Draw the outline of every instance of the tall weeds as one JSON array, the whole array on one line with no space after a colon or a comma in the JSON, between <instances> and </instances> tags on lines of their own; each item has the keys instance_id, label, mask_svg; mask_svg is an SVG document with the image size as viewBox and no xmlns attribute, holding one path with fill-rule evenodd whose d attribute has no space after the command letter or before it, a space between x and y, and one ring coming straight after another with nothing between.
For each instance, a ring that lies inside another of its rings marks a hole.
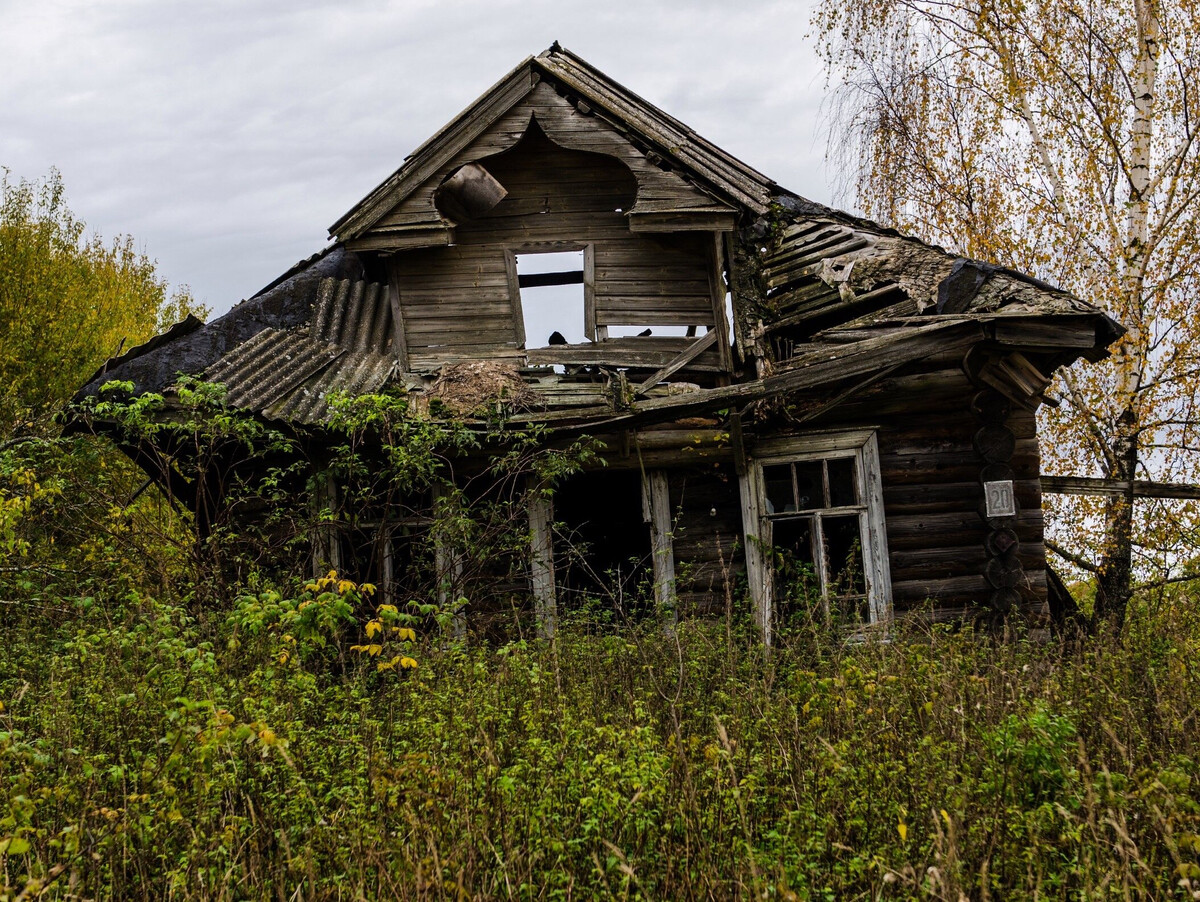
<instances>
[{"instance_id":1,"label":"tall weeds","mask_svg":"<svg viewBox=\"0 0 1200 902\"><path fill-rule=\"evenodd\" d=\"M1048 645L962 633L903 631L887 644L845 645L809 630L767 654L736 612L729 623L683 620L672 638L646 627L598 637L567 626L555 644L468 645L427 634L416 647L416 670L378 670L378 657L348 651L363 640L362 622L348 614L289 636L294 654L280 655L286 621L264 617L262 593L246 595L232 614L191 615L182 607L135 595L105 605L73 603L57 618L10 610L0 635L0 834L3 898L239 899L710 898L1195 898L1200 886L1199 618L1189 597L1148 609L1123 638Z\"/></svg>"}]
</instances>

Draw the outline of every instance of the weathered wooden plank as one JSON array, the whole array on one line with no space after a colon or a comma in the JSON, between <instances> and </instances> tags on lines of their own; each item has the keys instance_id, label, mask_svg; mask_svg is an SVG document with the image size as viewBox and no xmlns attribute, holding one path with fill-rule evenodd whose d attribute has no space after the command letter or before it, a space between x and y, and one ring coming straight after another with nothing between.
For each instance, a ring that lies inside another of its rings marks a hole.
<instances>
[{"instance_id":1,"label":"weathered wooden plank","mask_svg":"<svg viewBox=\"0 0 1200 902\"><path fill-rule=\"evenodd\" d=\"M734 211L706 210L662 212L641 212L636 209L629 214L629 227L632 232L677 232L688 231L719 232L730 231L735 227L736 217Z\"/></svg>"},{"instance_id":2,"label":"weathered wooden plank","mask_svg":"<svg viewBox=\"0 0 1200 902\"><path fill-rule=\"evenodd\" d=\"M652 545L655 603L659 614L669 626L674 624L676 618L675 603L675 562L672 535L673 528L667 474L664 470L656 469L648 472L643 485L643 493L649 507Z\"/></svg>"},{"instance_id":3,"label":"weathered wooden plank","mask_svg":"<svg viewBox=\"0 0 1200 902\"><path fill-rule=\"evenodd\" d=\"M691 341L690 346L680 354L662 367L635 389L635 394L641 395L646 393L650 388L661 382L669 380L671 376L690 364L706 351L716 345L718 330L710 330L703 338Z\"/></svg>"},{"instance_id":4,"label":"weathered wooden plank","mask_svg":"<svg viewBox=\"0 0 1200 902\"><path fill-rule=\"evenodd\" d=\"M584 287L584 333L587 338L594 341L598 338L597 330L596 295L595 247L593 243L588 243L584 249L583 283Z\"/></svg>"},{"instance_id":5,"label":"weathered wooden plank","mask_svg":"<svg viewBox=\"0 0 1200 902\"><path fill-rule=\"evenodd\" d=\"M708 298L697 298L694 303L673 305L665 308L661 306L662 301L655 299L651 303L643 304L621 302L619 306L611 303L609 297L597 296L597 324L607 326L650 326L663 325L712 327L712 311Z\"/></svg>"},{"instance_id":6,"label":"weathered wooden plank","mask_svg":"<svg viewBox=\"0 0 1200 902\"><path fill-rule=\"evenodd\" d=\"M405 305L405 316L411 321L426 319L468 319L473 313L485 317L511 317L513 313L513 305L507 299L503 301L486 301L465 304L457 301L443 304L428 302L416 303Z\"/></svg>"},{"instance_id":7,"label":"weathered wooden plank","mask_svg":"<svg viewBox=\"0 0 1200 902\"><path fill-rule=\"evenodd\" d=\"M717 346L719 358L722 368L728 373L733 373L733 362L730 341L730 325L728 317L726 302L728 291L725 279L724 243L720 234L714 234L712 243L709 249L709 279L713 308L714 329L717 333Z\"/></svg>"},{"instance_id":8,"label":"weathered wooden plank","mask_svg":"<svg viewBox=\"0 0 1200 902\"><path fill-rule=\"evenodd\" d=\"M389 279L388 290L388 301L392 316L393 346L400 372L407 372L409 368L409 361L408 348L405 333L405 321L403 308L393 274Z\"/></svg>"},{"instance_id":9,"label":"weathered wooden plank","mask_svg":"<svg viewBox=\"0 0 1200 902\"><path fill-rule=\"evenodd\" d=\"M867 503L867 510L862 516L866 526L866 546L874 552L863 556L871 562L867 575L872 622L880 622L886 620L892 595L891 571L888 562L888 536L885 522L877 438L874 432L863 446L861 465L858 474L864 499Z\"/></svg>"},{"instance_id":10,"label":"weathered wooden plank","mask_svg":"<svg viewBox=\"0 0 1200 902\"><path fill-rule=\"evenodd\" d=\"M1042 491L1048 493L1114 497L1129 494L1129 482L1104 478L1043 475L1041 479ZM1200 500L1200 485L1167 483L1135 479L1131 488L1134 498L1149 498L1183 500Z\"/></svg>"},{"instance_id":11,"label":"weathered wooden plank","mask_svg":"<svg viewBox=\"0 0 1200 902\"><path fill-rule=\"evenodd\" d=\"M1061 349L1090 349L1097 343L1095 322L1081 317L1075 320L1062 319L1047 323L1024 320L1010 322L998 317L993 326L996 340L1002 344L1030 347Z\"/></svg>"},{"instance_id":12,"label":"weathered wooden plank","mask_svg":"<svg viewBox=\"0 0 1200 902\"><path fill-rule=\"evenodd\" d=\"M967 575L941 579L923 579L898 581L893 584L893 597L898 600L931 600L937 602L942 599L968 599L978 601L981 605L986 603L993 591L982 575Z\"/></svg>"},{"instance_id":13,"label":"weathered wooden plank","mask_svg":"<svg viewBox=\"0 0 1200 902\"><path fill-rule=\"evenodd\" d=\"M397 250L451 245L454 240L453 229L443 226L429 228L411 229L384 232L379 234L369 234L346 242L347 248L354 251Z\"/></svg>"},{"instance_id":14,"label":"weathered wooden plank","mask_svg":"<svg viewBox=\"0 0 1200 902\"><path fill-rule=\"evenodd\" d=\"M407 335L411 343L425 342L441 344L472 343L468 336L475 336L479 344L491 341L505 342L510 341L519 343L515 331L515 319L511 315L502 317L492 317L480 316L473 321L465 318L437 319L408 316L407 321Z\"/></svg>"},{"instance_id":15,"label":"weathered wooden plank","mask_svg":"<svg viewBox=\"0 0 1200 902\"><path fill-rule=\"evenodd\" d=\"M739 477L739 491L743 529L745 562L747 573L747 581L755 618L763 643L768 647L773 644L773 580L764 540L761 536L762 520L760 501L762 497L760 471L758 467L749 467L745 473Z\"/></svg>"},{"instance_id":16,"label":"weathered wooden plank","mask_svg":"<svg viewBox=\"0 0 1200 902\"><path fill-rule=\"evenodd\" d=\"M687 351L695 343L693 339L678 338L630 337L583 344L572 344L529 349L528 358L531 365L565 364L605 364L613 366L662 367ZM710 369L716 369L715 355L711 354ZM701 348L699 356L710 348Z\"/></svg>"}]
</instances>

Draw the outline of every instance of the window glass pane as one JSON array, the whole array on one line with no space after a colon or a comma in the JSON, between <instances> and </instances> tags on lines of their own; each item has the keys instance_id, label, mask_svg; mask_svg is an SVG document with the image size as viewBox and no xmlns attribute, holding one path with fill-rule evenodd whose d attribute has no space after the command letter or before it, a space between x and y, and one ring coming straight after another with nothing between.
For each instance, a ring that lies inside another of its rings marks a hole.
<instances>
[{"instance_id":1,"label":"window glass pane","mask_svg":"<svg viewBox=\"0 0 1200 902\"><path fill-rule=\"evenodd\" d=\"M796 511L793 488L791 464L764 467L763 472L768 515Z\"/></svg>"},{"instance_id":2,"label":"window glass pane","mask_svg":"<svg viewBox=\"0 0 1200 902\"><path fill-rule=\"evenodd\" d=\"M858 515L823 517L822 524L827 572L829 580L826 590L832 607L838 598L866 595L866 584L863 569L862 546Z\"/></svg>"},{"instance_id":3,"label":"window glass pane","mask_svg":"<svg viewBox=\"0 0 1200 902\"><path fill-rule=\"evenodd\" d=\"M793 608L801 601L806 609L815 600L820 599L820 590L814 564L812 518L803 518L776 521L772 523L775 562L776 594L783 610Z\"/></svg>"},{"instance_id":4,"label":"window glass pane","mask_svg":"<svg viewBox=\"0 0 1200 902\"><path fill-rule=\"evenodd\" d=\"M854 457L828 459L828 467L830 498L830 507L852 506L859 503L856 489L855 466Z\"/></svg>"},{"instance_id":5,"label":"window glass pane","mask_svg":"<svg viewBox=\"0 0 1200 902\"><path fill-rule=\"evenodd\" d=\"M795 464L799 502L798 510L810 510L825 507L822 465L820 460L799 462Z\"/></svg>"}]
</instances>

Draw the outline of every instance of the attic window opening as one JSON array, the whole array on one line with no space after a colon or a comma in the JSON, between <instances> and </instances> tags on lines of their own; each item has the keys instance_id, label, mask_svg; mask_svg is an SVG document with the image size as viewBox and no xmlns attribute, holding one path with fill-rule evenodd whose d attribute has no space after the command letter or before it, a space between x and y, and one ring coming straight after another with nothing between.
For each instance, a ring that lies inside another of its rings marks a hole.
<instances>
[{"instance_id":1,"label":"attic window opening","mask_svg":"<svg viewBox=\"0 0 1200 902\"><path fill-rule=\"evenodd\" d=\"M544 252L520 252L515 254L517 279L527 347L537 348L568 344L581 344L590 340L585 320L585 286L586 250Z\"/></svg>"}]
</instances>

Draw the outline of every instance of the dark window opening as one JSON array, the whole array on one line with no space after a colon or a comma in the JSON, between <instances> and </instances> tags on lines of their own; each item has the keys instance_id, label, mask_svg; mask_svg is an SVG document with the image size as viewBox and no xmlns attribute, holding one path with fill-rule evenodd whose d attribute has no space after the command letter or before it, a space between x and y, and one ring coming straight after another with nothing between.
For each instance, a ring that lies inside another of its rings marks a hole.
<instances>
[{"instance_id":1,"label":"dark window opening","mask_svg":"<svg viewBox=\"0 0 1200 902\"><path fill-rule=\"evenodd\" d=\"M834 622L850 626L871 621L863 548L863 522L867 508L859 482L857 457L841 455L765 465L762 470L766 516L771 520L777 600L781 617L810 616L815 601L821 604Z\"/></svg>"},{"instance_id":2,"label":"dark window opening","mask_svg":"<svg viewBox=\"0 0 1200 902\"><path fill-rule=\"evenodd\" d=\"M652 551L649 526L643 519L640 475L635 472L594 472L580 475L565 482L555 493L554 504L556 527L555 544L560 616L574 612L593 613L600 617L614 616L618 619L637 619L654 614Z\"/></svg>"}]
</instances>

